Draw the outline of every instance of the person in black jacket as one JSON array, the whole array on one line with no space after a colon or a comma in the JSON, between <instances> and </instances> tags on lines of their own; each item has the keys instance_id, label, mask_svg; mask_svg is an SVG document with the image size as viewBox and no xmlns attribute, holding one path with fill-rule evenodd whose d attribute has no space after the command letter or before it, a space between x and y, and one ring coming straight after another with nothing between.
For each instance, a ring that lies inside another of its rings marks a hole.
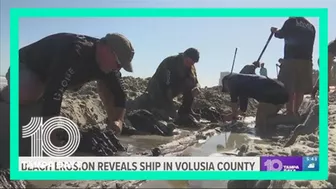
<instances>
[{"instance_id":1,"label":"person in black jacket","mask_svg":"<svg viewBox=\"0 0 336 189\"><path fill-rule=\"evenodd\" d=\"M276 116L278 112L284 104L288 102L289 96L287 91L282 83L274 79L267 78L262 76L247 74L229 74L222 79L222 92L229 92L231 100L231 105L232 113L223 117L227 120L237 120L238 114L246 112L248 104L248 99L253 98L259 102L256 118L256 127L261 129L261 130L265 129L266 123L268 118Z\"/></svg>"},{"instance_id":2,"label":"person in black jacket","mask_svg":"<svg viewBox=\"0 0 336 189\"><path fill-rule=\"evenodd\" d=\"M108 34L100 39L84 35L69 33L59 33L47 36L38 41L24 47L19 50L19 92L20 90L19 101L20 105L31 104L43 98L42 116L47 118L59 115L64 91L69 89L73 89L77 90L86 83L90 81L97 81L99 94L107 112L110 128L114 130L116 134L121 133L125 112L126 96L120 71L121 67L130 72L134 71L131 64L134 54L134 50L130 41L123 35L116 33ZM9 91L10 85L1 91L2 98L9 103ZM9 84L10 77L8 71L6 77Z\"/></svg>"},{"instance_id":3,"label":"person in black jacket","mask_svg":"<svg viewBox=\"0 0 336 189\"><path fill-rule=\"evenodd\" d=\"M280 39L284 39L285 44L284 49L284 55L280 70L278 75L278 79L284 84L289 93L289 102L286 104L287 114L292 115L298 116L298 111L303 99L304 94L311 94L313 86L312 75L312 57L316 31L314 25L309 22L308 20L303 17L289 17L283 25L281 29L277 29L276 27L271 27L271 32L273 32L275 37Z\"/></svg>"}]
</instances>

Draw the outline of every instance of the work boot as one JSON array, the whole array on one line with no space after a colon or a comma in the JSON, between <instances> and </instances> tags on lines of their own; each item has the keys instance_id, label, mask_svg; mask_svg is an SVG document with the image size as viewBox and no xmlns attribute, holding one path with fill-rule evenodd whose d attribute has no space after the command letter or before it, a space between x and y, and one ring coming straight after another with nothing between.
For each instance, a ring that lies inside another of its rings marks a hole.
<instances>
[{"instance_id":1,"label":"work boot","mask_svg":"<svg viewBox=\"0 0 336 189\"><path fill-rule=\"evenodd\" d=\"M188 107L181 105L178 111L178 115L190 114L192 116L196 119L198 120L196 121L200 121L201 117L201 115L197 113L194 112L191 107Z\"/></svg>"},{"instance_id":2,"label":"work boot","mask_svg":"<svg viewBox=\"0 0 336 189\"><path fill-rule=\"evenodd\" d=\"M181 126L194 128L198 128L200 127L199 122L195 117L190 114L178 114L178 116L174 123L177 125Z\"/></svg>"}]
</instances>

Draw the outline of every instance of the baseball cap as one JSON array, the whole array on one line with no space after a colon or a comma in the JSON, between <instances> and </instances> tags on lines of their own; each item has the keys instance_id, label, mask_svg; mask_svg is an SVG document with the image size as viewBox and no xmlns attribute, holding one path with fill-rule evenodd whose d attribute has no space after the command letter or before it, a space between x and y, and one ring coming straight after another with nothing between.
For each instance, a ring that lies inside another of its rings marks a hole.
<instances>
[{"instance_id":1,"label":"baseball cap","mask_svg":"<svg viewBox=\"0 0 336 189\"><path fill-rule=\"evenodd\" d=\"M134 49L131 43L124 35L117 33L110 33L108 34L102 38L106 43L108 45L109 45L111 49L115 52L120 62L122 68L129 72L133 72L132 62L134 55Z\"/></svg>"},{"instance_id":2,"label":"baseball cap","mask_svg":"<svg viewBox=\"0 0 336 189\"><path fill-rule=\"evenodd\" d=\"M198 62L200 57L199 52L197 49L193 48L188 48L183 54L188 57L192 59L194 62Z\"/></svg>"}]
</instances>

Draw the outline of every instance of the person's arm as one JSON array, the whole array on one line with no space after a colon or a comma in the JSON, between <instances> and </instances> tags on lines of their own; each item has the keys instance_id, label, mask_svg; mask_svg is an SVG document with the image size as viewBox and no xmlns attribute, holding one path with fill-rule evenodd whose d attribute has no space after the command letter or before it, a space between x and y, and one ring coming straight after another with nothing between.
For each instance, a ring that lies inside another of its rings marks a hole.
<instances>
[{"instance_id":1,"label":"person's arm","mask_svg":"<svg viewBox=\"0 0 336 189\"><path fill-rule=\"evenodd\" d=\"M122 81L121 73L118 71L114 71L109 73L104 76L104 81L106 85L110 90L114 96L114 103L113 103L115 107L114 117L111 118L108 112L109 119L113 119L110 121L124 121L124 118L126 110L126 102L127 98L123 80ZM110 109L112 107L106 107L106 109Z\"/></svg>"},{"instance_id":2,"label":"person's arm","mask_svg":"<svg viewBox=\"0 0 336 189\"><path fill-rule=\"evenodd\" d=\"M196 69L194 65L192 65L191 70L192 75L195 80L196 84L196 87L200 88L201 87L199 82L198 79Z\"/></svg>"},{"instance_id":3,"label":"person's arm","mask_svg":"<svg viewBox=\"0 0 336 189\"><path fill-rule=\"evenodd\" d=\"M172 94L170 88L172 81L172 71L170 67L169 66L169 62L171 61L175 61L170 57L162 61L162 62L159 67L157 71L159 73L157 73L159 77L158 78L159 82L159 86L164 93L165 95L166 93L167 100L172 100Z\"/></svg>"},{"instance_id":4,"label":"person's arm","mask_svg":"<svg viewBox=\"0 0 336 189\"><path fill-rule=\"evenodd\" d=\"M290 18L286 20L281 29L276 31L274 34L275 37L278 38L282 39L286 37L291 31L293 27L293 25L295 21L293 18Z\"/></svg>"}]
</instances>

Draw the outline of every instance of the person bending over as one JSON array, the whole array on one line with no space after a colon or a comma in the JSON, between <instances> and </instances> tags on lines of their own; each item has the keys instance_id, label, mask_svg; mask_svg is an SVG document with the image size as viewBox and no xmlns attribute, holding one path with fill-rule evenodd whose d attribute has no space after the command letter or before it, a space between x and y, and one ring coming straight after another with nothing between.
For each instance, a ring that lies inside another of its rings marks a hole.
<instances>
[{"instance_id":1,"label":"person bending over","mask_svg":"<svg viewBox=\"0 0 336 189\"><path fill-rule=\"evenodd\" d=\"M282 106L289 101L289 95L284 86L281 82L274 79L267 78L262 76L247 74L231 74L226 76L222 80L222 92L229 93L231 100L231 105L232 113L223 117L227 120L237 120L238 114L246 112L248 104L248 99L251 98L257 100L259 103L256 118L256 127L263 125L259 127L264 127L267 118L271 116L275 116ZM239 102L239 108L237 107Z\"/></svg>"},{"instance_id":2,"label":"person bending over","mask_svg":"<svg viewBox=\"0 0 336 189\"><path fill-rule=\"evenodd\" d=\"M69 33L57 33L45 37L31 44L24 47L19 50L19 104L23 105L35 103L43 99L42 116L47 118L59 115L64 91L69 89L73 89L77 90L86 83L90 81L97 81L98 87L98 92L106 110L109 122L109 128L114 130L117 135L121 132L125 114L126 96L121 76L120 69L123 68L129 72L133 72L131 63L134 55L134 50L130 41L123 35L116 33L108 34L100 39L84 35ZM9 69L6 75L8 86L1 91L1 95L4 100L9 102L10 75Z\"/></svg>"}]
</instances>

